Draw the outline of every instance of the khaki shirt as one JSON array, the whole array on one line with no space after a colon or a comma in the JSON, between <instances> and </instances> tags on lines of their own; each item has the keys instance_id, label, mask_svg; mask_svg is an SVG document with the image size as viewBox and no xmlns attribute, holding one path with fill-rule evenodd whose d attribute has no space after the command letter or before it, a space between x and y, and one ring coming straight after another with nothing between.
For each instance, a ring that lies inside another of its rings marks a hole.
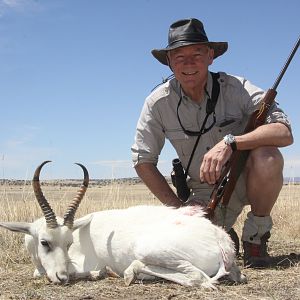
<instances>
[{"instance_id":1,"label":"khaki shirt","mask_svg":"<svg viewBox=\"0 0 300 300\"><path fill-rule=\"evenodd\" d=\"M175 78L170 81L162 85L151 93L146 100L139 119L134 143L131 149L134 166L145 162L157 164L159 156L165 142L165 137L169 140L175 149L180 160L184 168L186 169L190 156L196 141L197 137L193 136L189 136L184 133L179 123L177 116L177 106L182 94L182 101L179 107L179 114L183 127L188 130L195 131L199 131L206 115L206 104L208 99L207 94L204 99L199 105L183 94L179 83ZM215 109L216 119L216 123L211 130L201 136L200 140L194 155L188 174L190 178L189 185L192 188L208 188L207 184L200 184L199 171L204 154L208 151L223 138L226 134L241 135L246 125L248 118L254 111L258 109L261 100L265 93L263 90L255 86L245 79L240 77L229 75L221 72L218 80L220 85L220 92ZM283 123L290 128L290 123L287 117L281 109L280 110L275 102L269 112L266 123L279 122ZM212 78L210 73L206 87L210 98L212 90ZM213 118L211 114L208 119L206 128L213 123Z\"/></svg>"}]
</instances>

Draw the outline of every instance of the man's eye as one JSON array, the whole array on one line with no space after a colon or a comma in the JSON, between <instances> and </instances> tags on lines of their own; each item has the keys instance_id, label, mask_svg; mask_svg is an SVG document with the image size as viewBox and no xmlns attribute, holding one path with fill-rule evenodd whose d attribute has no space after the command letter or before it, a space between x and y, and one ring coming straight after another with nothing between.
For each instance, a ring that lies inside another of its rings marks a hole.
<instances>
[{"instance_id":1,"label":"man's eye","mask_svg":"<svg viewBox=\"0 0 300 300\"><path fill-rule=\"evenodd\" d=\"M176 62L182 62L184 60L184 56L176 56L175 59Z\"/></svg>"},{"instance_id":2,"label":"man's eye","mask_svg":"<svg viewBox=\"0 0 300 300\"><path fill-rule=\"evenodd\" d=\"M206 53L204 51L200 51L196 53L195 53L194 57L198 58L196 57L203 57Z\"/></svg>"}]
</instances>

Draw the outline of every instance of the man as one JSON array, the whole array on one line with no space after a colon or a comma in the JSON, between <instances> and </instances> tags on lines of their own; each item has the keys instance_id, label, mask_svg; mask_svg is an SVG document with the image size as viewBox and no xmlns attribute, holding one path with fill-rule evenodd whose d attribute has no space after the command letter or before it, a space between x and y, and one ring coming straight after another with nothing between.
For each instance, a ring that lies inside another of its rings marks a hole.
<instances>
[{"instance_id":1,"label":"man","mask_svg":"<svg viewBox=\"0 0 300 300\"><path fill-rule=\"evenodd\" d=\"M163 204L180 208L183 203L172 190L156 166L166 138L170 141L189 176L188 185L191 191L188 202L204 206L208 204L213 186L219 178L223 167L235 150L249 150L249 155L224 215L217 207L214 222L226 228L229 233L234 233L232 227L245 205L250 204L251 209L245 221L242 236L244 251L244 264L253 267L266 267L269 263L267 244L272 226L271 211L283 185L283 158L278 148L292 144L293 139L289 122L286 115L274 104L269 111L266 123L249 133L243 134L248 118L259 106L265 92L253 85L246 79L220 72L216 83L212 78L216 76L207 70L214 59L225 53L228 47L226 42L212 42L208 40L202 22L196 19L184 19L170 25L167 48L152 50L153 56L161 63L170 67L176 77L163 84L153 91L146 100L138 122L135 142L132 148L133 161L137 173L152 192ZM215 96L211 94L218 84L219 92L215 106L209 111L210 104Z\"/></svg>"}]
</instances>

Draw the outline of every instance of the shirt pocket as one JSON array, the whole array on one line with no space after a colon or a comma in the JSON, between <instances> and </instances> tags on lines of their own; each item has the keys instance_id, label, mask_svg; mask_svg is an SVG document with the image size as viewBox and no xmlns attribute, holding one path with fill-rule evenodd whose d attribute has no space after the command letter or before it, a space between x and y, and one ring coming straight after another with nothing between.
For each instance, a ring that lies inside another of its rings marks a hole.
<instances>
[{"instance_id":1,"label":"shirt pocket","mask_svg":"<svg viewBox=\"0 0 300 300\"><path fill-rule=\"evenodd\" d=\"M167 139L168 139L175 149L178 155L181 160L185 161L184 156L189 156L194 143L195 143L195 139L192 137L190 137L184 133L182 129L181 128L179 129L170 129L165 131L165 135Z\"/></svg>"},{"instance_id":2,"label":"shirt pocket","mask_svg":"<svg viewBox=\"0 0 300 300\"><path fill-rule=\"evenodd\" d=\"M229 134L236 135L240 135L243 133L245 126L245 121L241 120L239 120L230 119L222 122L221 122L214 127L212 131L212 138L215 144L222 140L225 135Z\"/></svg>"}]
</instances>

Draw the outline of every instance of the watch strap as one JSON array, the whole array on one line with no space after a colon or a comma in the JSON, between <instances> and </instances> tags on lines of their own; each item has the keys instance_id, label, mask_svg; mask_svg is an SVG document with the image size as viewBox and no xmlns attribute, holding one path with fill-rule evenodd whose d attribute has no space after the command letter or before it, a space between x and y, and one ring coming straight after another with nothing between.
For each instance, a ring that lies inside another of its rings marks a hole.
<instances>
[{"instance_id":1,"label":"watch strap","mask_svg":"<svg viewBox=\"0 0 300 300\"><path fill-rule=\"evenodd\" d=\"M232 134L229 134L227 135L223 138L226 145L229 145L231 147L232 151L236 151L237 150L237 146L235 138Z\"/></svg>"},{"instance_id":2,"label":"watch strap","mask_svg":"<svg viewBox=\"0 0 300 300\"><path fill-rule=\"evenodd\" d=\"M236 141L234 141L229 144L232 150L235 151L237 150L237 146Z\"/></svg>"}]
</instances>

